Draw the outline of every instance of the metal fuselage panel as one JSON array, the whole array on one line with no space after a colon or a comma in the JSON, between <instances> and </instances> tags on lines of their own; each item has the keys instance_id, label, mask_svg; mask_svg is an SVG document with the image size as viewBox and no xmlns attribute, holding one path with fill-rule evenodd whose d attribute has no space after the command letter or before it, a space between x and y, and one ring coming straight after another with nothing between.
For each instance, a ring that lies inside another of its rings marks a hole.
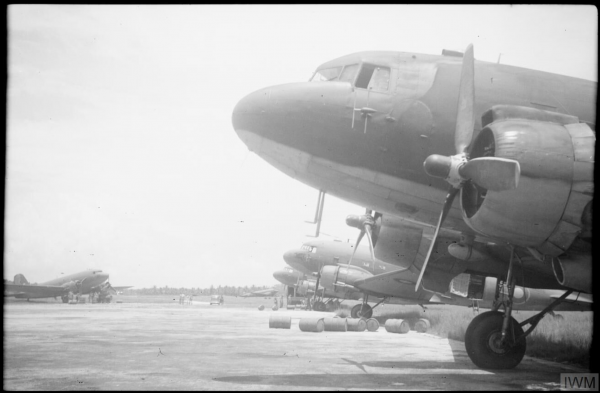
<instances>
[{"instance_id":1,"label":"metal fuselage panel","mask_svg":"<svg viewBox=\"0 0 600 393\"><path fill-rule=\"evenodd\" d=\"M377 92L352 86L349 82L306 82L269 87L250 94L239 102L234 111L233 123L237 133L250 149L280 170L309 185L346 200L386 213L399 215L434 225L449 185L443 180L429 177L423 172L423 161L431 154L454 155L454 134L461 59L438 56L393 52L367 52L347 56L329 62L318 68L354 63L359 64L367 63L391 67L388 90ZM590 124L595 122L596 83L538 71L477 61L475 65L476 130L481 129L481 116L484 111L497 104L528 106L573 115ZM466 231L471 230L464 224L457 202L449 214L445 227Z\"/></svg>"}]
</instances>

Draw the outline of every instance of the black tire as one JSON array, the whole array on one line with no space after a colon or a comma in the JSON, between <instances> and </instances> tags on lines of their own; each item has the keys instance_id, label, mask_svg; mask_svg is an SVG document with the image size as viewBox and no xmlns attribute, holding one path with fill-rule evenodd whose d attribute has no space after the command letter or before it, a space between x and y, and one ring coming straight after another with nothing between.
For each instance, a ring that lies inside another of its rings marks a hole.
<instances>
[{"instance_id":1,"label":"black tire","mask_svg":"<svg viewBox=\"0 0 600 393\"><path fill-rule=\"evenodd\" d=\"M324 302L320 301L316 301L313 305L313 310L316 311L326 311L326 306Z\"/></svg>"},{"instance_id":2,"label":"black tire","mask_svg":"<svg viewBox=\"0 0 600 393\"><path fill-rule=\"evenodd\" d=\"M523 334L523 330L516 320L511 317L508 330L508 336L504 345L500 345L499 341L501 334L503 319L503 313L495 311L490 311L481 314L474 318L469 325L465 334L465 347L468 355L475 365L484 369L511 369L517 366L521 362L526 350L526 341L524 337L514 343L514 337L518 337Z\"/></svg>"},{"instance_id":3,"label":"black tire","mask_svg":"<svg viewBox=\"0 0 600 393\"><path fill-rule=\"evenodd\" d=\"M364 318L368 319L372 317L373 311L371 307L367 304L363 305L364 304L356 304L351 310L351 317L354 318Z\"/></svg>"}]
</instances>

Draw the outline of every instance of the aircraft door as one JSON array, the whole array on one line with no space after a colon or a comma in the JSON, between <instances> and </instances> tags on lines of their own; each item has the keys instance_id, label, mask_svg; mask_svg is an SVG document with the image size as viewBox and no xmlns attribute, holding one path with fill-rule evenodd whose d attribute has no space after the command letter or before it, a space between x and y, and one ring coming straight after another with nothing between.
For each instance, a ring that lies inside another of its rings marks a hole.
<instances>
[{"instance_id":1,"label":"aircraft door","mask_svg":"<svg viewBox=\"0 0 600 393\"><path fill-rule=\"evenodd\" d=\"M360 130L365 134L382 136L391 123L397 121L391 116L392 100L392 81L391 74L393 70L389 67L366 63L361 66L356 78L354 92L351 97L352 101L351 106L353 108L352 119L352 128Z\"/></svg>"}]
</instances>

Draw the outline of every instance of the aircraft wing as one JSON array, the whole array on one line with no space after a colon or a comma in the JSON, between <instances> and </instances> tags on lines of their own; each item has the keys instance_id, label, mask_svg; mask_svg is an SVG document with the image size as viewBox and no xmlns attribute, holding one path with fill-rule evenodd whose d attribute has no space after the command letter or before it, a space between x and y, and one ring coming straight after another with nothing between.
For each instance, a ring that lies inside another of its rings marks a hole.
<instances>
[{"instance_id":1,"label":"aircraft wing","mask_svg":"<svg viewBox=\"0 0 600 393\"><path fill-rule=\"evenodd\" d=\"M408 298L415 298L415 284L418 278L418 274L409 269L405 270L398 270L381 274L361 280L355 281L354 286L362 291L383 296L390 296ZM424 278L424 283L425 288L438 287L442 293L446 291L449 283L456 274L442 271L432 268ZM435 277L435 284L431 281L431 277Z\"/></svg>"},{"instance_id":2,"label":"aircraft wing","mask_svg":"<svg viewBox=\"0 0 600 393\"><path fill-rule=\"evenodd\" d=\"M111 285L112 288L116 291L121 291L125 289L131 288L134 286L113 286Z\"/></svg>"},{"instance_id":3,"label":"aircraft wing","mask_svg":"<svg viewBox=\"0 0 600 393\"><path fill-rule=\"evenodd\" d=\"M577 303L585 305L590 305L594 303L590 294L574 293L573 293L568 296L567 297L564 302L567 303ZM552 294L554 295L550 295L550 298L555 299L557 299L561 296L557 294Z\"/></svg>"},{"instance_id":4,"label":"aircraft wing","mask_svg":"<svg viewBox=\"0 0 600 393\"><path fill-rule=\"evenodd\" d=\"M43 295L50 297L59 296L65 293L65 288L60 286L27 285L9 284L5 284L4 287L5 291L9 292L9 294L5 294L5 296L12 296L18 294L31 294L37 296Z\"/></svg>"}]
</instances>

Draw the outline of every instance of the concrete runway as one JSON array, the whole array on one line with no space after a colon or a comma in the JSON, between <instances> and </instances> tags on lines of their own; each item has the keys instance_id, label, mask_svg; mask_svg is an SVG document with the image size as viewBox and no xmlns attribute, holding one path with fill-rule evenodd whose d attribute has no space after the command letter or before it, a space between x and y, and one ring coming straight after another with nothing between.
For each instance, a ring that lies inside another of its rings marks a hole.
<instances>
[{"instance_id":1,"label":"concrete runway","mask_svg":"<svg viewBox=\"0 0 600 393\"><path fill-rule=\"evenodd\" d=\"M559 390L560 373L587 372L586 370L526 357L516 369L508 371L487 371L476 368L466 354L463 343L412 331L404 335L388 333L382 325L377 332L336 332L306 333L298 329L299 318L320 315L333 317L333 313L279 310L275 313L292 315L292 325L290 330L268 328L270 309L210 306L204 302L196 302L192 305L139 303L86 304L32 303L14 301L4 304L4 390L335 390L374 389L427 390ZM272 302L264 300L265 307Z\"/></svg>"}]
</instances>

